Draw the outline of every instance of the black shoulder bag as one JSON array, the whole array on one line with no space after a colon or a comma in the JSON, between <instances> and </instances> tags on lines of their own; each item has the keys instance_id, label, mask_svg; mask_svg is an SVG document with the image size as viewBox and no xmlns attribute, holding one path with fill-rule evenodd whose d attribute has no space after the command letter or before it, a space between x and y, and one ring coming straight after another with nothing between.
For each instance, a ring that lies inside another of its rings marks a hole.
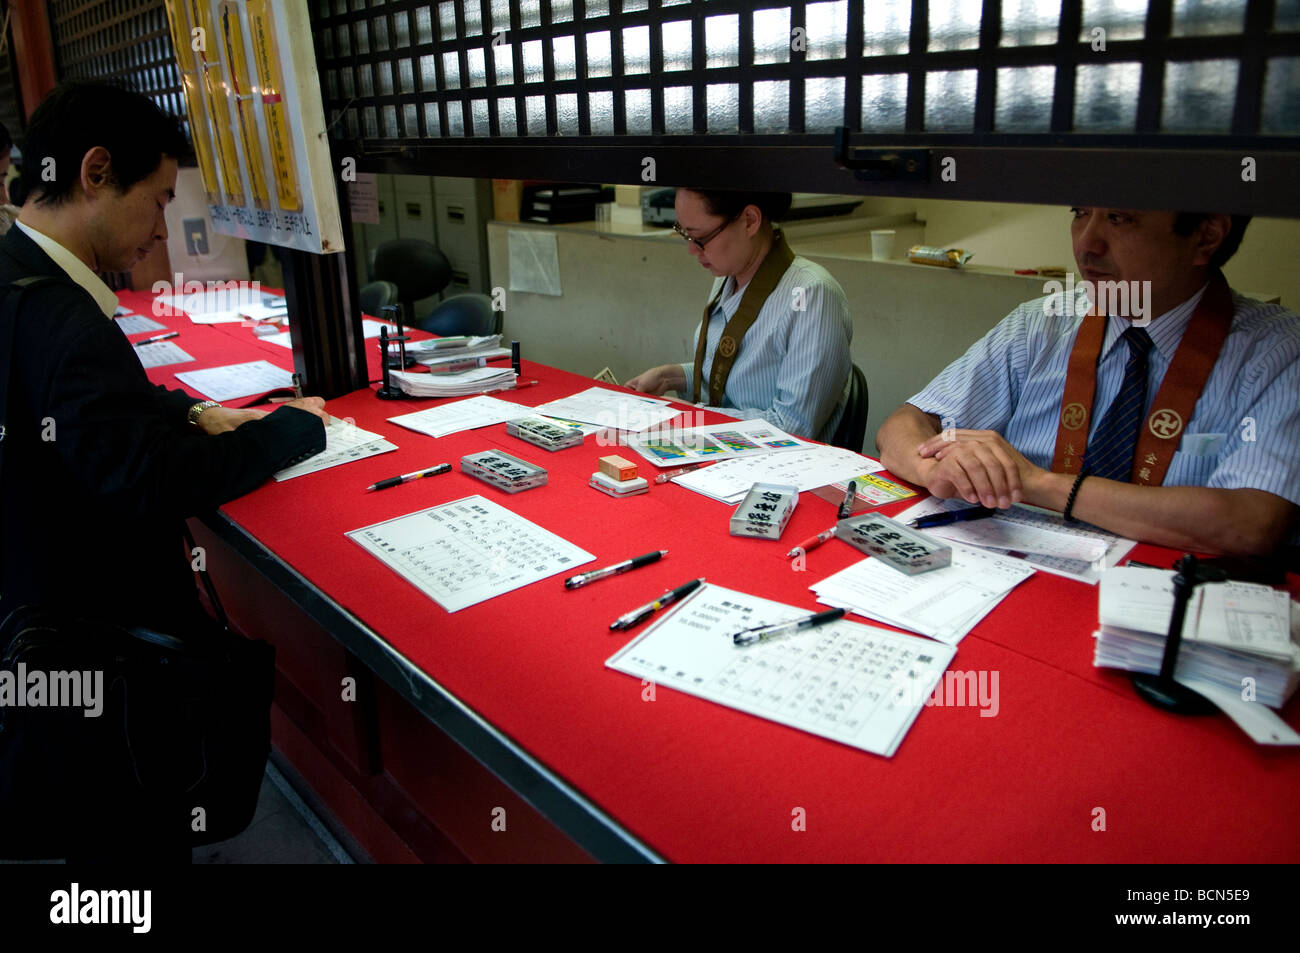
<instances>
[{"instance_id":1,"label":"black shoulder bag","mask_svg":"<svg viewBox=\"0 0 1300 953\"><path fill-rule=\"evenodd\" d=\"M167 634L76 616L57 606L22 606L0 622L0 858L41 858L109 854L130 860L134 848L144 857L227 839L246 829L254 813L270 744L269 713L274 681L274 648L233 634L206 572L198 573L220 620L181 634ZM5 426L19 302L29 288L62 280L36 275L0 289L0 465L5 451Z\"/></svg>"}]
</instances>

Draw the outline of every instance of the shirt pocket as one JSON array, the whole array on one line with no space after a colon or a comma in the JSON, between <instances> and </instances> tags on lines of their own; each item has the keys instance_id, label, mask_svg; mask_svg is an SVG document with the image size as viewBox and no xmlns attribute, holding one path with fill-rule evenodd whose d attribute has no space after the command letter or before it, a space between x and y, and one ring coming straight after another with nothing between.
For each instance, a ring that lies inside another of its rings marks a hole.
<instances>
[{"instance_id":1,"label":"shirt pocket","mask_svg":"<svg viewBox=\"0 0 1300 953\"><path fill-rule=\"evenodd\" d=\"M1176 451L1173 455L1163 486L1207 486L1219 462L1219 454L1205 455L1187 451Z\"/></svg>"}]
</instances>

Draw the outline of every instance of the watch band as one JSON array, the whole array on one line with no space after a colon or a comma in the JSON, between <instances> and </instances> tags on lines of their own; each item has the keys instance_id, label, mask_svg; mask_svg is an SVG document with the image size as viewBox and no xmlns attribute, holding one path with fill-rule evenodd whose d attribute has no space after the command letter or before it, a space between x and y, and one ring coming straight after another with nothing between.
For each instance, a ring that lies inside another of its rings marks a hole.
<instances>
[{"instance_id":1,"label":"watch band","mask_svg":"<svg viewBox=\"0 0 1300 953\"><path fill-rule=\"evenodd\" d=\"M206 400L191 405L187 414L187 419L189 424L197 428L200 426L198 422L199 418L203 412L210 408L223 406L219 402L211 400Z\"/></svg>"}]
</instances>

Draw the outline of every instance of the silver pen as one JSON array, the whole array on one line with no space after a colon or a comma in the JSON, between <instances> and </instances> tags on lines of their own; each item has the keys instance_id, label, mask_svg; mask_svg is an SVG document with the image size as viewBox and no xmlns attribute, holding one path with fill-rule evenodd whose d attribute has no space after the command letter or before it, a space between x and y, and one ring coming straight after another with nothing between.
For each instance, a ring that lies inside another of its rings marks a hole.
<instances>
[{"instance_id":1,"label":"silver pen","mask_svg":"<svg viewBox=\"0 0 1300 953\"><path fill-rule=\"evenodd\" d=\"M668 551L663 550L651 552L641 556L629 559L607 567L578 574L568 578L564 581L565 589L574 589L610 576L639 568L653 563L667 555Z\"/></svg>"},{"instance_id":2,"label":"silver pen","mask_svg":"<svg viewBox=\"0 0 1300 953\"><path fill-rule=\"evenodd\" d=\"M765 640L782 636L826 624L842 618L847 611L842 608L837 608L788 622L752 628L736 633L733 637L734 646L747 646Z\"/></svg>"}]
</instances>

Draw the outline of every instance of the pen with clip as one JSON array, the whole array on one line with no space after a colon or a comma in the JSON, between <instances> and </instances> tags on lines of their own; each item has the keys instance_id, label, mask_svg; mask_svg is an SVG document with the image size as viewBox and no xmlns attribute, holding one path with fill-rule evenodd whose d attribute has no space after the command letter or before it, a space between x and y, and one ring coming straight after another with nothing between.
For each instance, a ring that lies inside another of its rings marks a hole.
<instances>
[{"instance_id":1,"label":"pen with clip","mask_svg":"<svg viewBox=\"0 0 1300 953\"><path fill-rule=\"evenodd\" d=\"M790 634L819 626L838 620L846 614L846 609L836 608L796 620L744 630L733 635L733 644L738 647L748 646L761 641Z\"/></svg>"},{"instance_id":2,"label":"pen with clip","mask_svg":"<svg viewBox=\"0 0 1300 953\"><path fill-rule=\"evenodd\" d=\"M712 461L704 461L683 466L660 473L653 479L656 484L667 483L677 476L690 472L698 468L705 466Z\"/></svg>"},{"instance_id":3,"label":"pen with clip","mask_svg":"<svg viewBox=\"0 0 1300 953\"><path fill-rule=\"evenodd\" d=\"M836 535L836 526L831 528L815 536L805 540L799 544L787 553L788 558L792 558L803 555L827 541Z\"/></svg>"},{"instance_id":4,"label":"pen with clip","mask_svg":"<svg viewBox=\"0 0 1300 953\"><path fill-rule=\"evenodd\" d=\"M664 594L657 599L621 616L609 626L610 630L624 631L634 627L639 624L655 612L683 598L698 589L704 582L704 578L697 578L690 581Z\"/></svg>"},{"instance_id":5,"label":"pen with clip","mask_svg":"<svg viewBox=\"0 0 1300 953\"><path fill-rule=\"evenodd\" d=\"M366 488L367 492L393 487L425 477L437 475L451 471L451 463L444 463L430 468L382 480Z\"/></svg>"},{"instance_id":6,"label":"pen with clip","mask_svg":"<svg viewBox=\"0 0 1300 953\"><path fill-rule=\"evenodd\" d=\"M994 515L999 511L995 509L979 506L950 511L931 514L913 519L909 524L912 528L921 529L938 526L948 525L956 522L983 519Z\"/></svg>"},{"instance_id":7,"label":"pen with clip","mask_svg":"<svg viewBox=\"0 0 1300 953\"><path fill-rule=\"evenodd\" d=\"M601 579L652 564L668 554L667 550L649 552L644 555L629 559L610 566L578 574L567 578L564 582L565 589L575 589Z\"/></svg>"},{"instance_id":8,"label":"pen with clip","mask_svg":"<svg viewBox=\"0 0 1300 953\"><path fill-rule=\"evenodd\" d=\"M845 519L852 515L853 509L856 501L857 483L855 480L851 480L847 486L845 496L838 510L837 515L838 519Z\"/></svg>"},{"instance_id":9,"label":"pen with clip","mask_svg":"<svg viewBox=\"0 0 1300 953\"><path fill-rule=\"evenodd\" d=\"M159 342L180 336L178 331L173 331L168 333L157 335L135 342L133 346L137 347L148 344Z\"/></svg>"}]
</instances>

